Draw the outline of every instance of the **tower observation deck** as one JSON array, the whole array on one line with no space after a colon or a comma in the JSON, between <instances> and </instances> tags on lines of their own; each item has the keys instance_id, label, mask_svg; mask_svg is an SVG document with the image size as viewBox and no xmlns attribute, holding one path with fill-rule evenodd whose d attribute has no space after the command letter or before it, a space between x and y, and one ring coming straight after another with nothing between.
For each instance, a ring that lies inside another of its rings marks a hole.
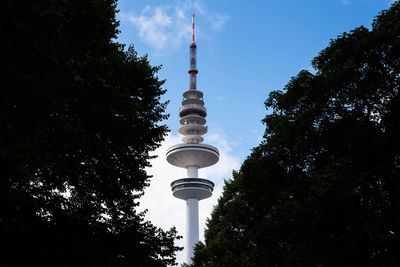
<instances>
[{"instance_id":1,"label":"tower observation deck","mask_svg":"<svg viewBox=\"0 0 400 267\"><path fill-rule=\"evenodd\" d=\"M203 144L204 138L202 137L207 131L206 121L207 111L204 106L203 93L196 88L196 76L198 72L196 65L196 51L197 47L194 40L194 14L192 17L192 27L193 31L192 38L192 42L190 46L190 65L189 69L190 81L189 89L183 93L183 97L182 106L179 111L180 123L179 133L183 135L182 139L183 143L172 146L167 151L166 156L169 163L175 166L187 169L187 177L181 178L176 180L171 183L171 187L174 197L181 199L186 201L186 230L185 237L186 263L191 264L193 255L193 247L199 240L198 204L199 200L205 199L211 197L213 191L214 185L212 181L198 177L198 170L216 164L219 159L219 150L211 145Z\"/></svg>"}]
</instances>

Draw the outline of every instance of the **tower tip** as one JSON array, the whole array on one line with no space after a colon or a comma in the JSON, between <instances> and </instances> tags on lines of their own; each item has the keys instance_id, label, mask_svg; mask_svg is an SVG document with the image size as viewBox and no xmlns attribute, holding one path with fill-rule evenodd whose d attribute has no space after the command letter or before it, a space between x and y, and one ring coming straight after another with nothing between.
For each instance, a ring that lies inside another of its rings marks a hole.
<instances>
[{"instance_id":1,"label":"tower tip","mask_svg":"<svg viewBox=\"0 0 400 267\"><path fill-rule=\"evenodd\" d=\"M193 13L192 15L192 43L196 42L195 41L194 34L194 19L195 15Z\"/></svg>"}]
</instances>

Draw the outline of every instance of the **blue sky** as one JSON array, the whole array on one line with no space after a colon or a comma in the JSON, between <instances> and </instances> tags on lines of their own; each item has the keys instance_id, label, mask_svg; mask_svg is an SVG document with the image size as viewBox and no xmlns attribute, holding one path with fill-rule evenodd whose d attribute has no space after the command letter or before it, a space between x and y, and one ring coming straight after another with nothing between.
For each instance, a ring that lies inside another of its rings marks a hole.
<instances>
[{"instance_id":1,"label":"blue sky","mask_svg":"<svg viewBox=\"0 0 400 267\"><path fill-rule=\"evenodd\" d=\"M143 198L141 207L149 209L147 218L160 227L166 228L176 225L180 234L184 234L184 203L172 197L169 186L170 181L186 176L184 170L168 165L165 161L165 149L181 141L178 132L179 122L178 110L181 105L183 91L189 89L189 76L187 72L189 61L189 47L191 40L191 14L195 13L197 53L197 66L199 70L197 77L197 88L204 93L205 105L208 111L207 124L210 130L205 136L205 142L217 146L221 152L221 161L215 166L206 169L199 174L216 182L215 192L213 198L200 202L200 220L201 234L204 227L204 223L222 190L223 180L231 177L232 169L237 169L253 147L260 142L265 126L260 122L266 114L264 103L270 91L283 88L286 83L302 69L312 70L310 61L335 38L340 34L362 25L369 28L373 19L381 10L389 8L391 0L256 0L248 1L240 0L180 0L176 1L146 0L119 0L120 34L117 41L128 45L133 43L140 56L147 54L151 65L163 65L158 75L160 79L167 79L164 87L167 91L162 100L170 100L167 111L171 116L166 123L172 131L162 145L155 153L159 156L148 171L154 176ZM181 252L177 260L182 261Z\"/></svg>"}]
</instances>

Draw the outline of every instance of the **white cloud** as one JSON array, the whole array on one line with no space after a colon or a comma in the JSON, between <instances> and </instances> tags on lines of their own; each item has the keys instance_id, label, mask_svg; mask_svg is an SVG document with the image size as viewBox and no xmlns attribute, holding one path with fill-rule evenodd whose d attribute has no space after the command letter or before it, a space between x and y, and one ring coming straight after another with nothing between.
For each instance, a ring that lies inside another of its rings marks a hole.
<instances>
[{"instance_id":1,"label":"white cloud","mask_svg":"<svg viewBox=\"0 0 400 267\"><path fill-rule=\"evenodd\" d=\"M226 22L230 19L230 16L229 16L225 14L215 14L209 19L211 19L212 27L215 30L221 30Z\"/></svg>"},{"instance_id":2,"label":"white cloud","mask_svg":"<svg viewBox=\"0 0 400 267\"><path fill-rule=\"evenodd\" d=\"M169 134L161 145L154 153L159 156L152 161L152 167L147 170L153 177L148 188L146 188L144 196L140 199L140 210L149 209L146 215L146 219L152 222L153 224L166 230L175 225L180 235L184 235L185 231L185 202L179 199L173 198L169 183L180 178L186 177L186 170L169 164L166 160L166 152L169 147L176 144L181 143L181 136ZM211 133L205 136L206 142L215 146L220 150L220 159L218 163L211 167L199 170L199 177L206 178L213 181L215 184L213 195L211 198L203 200L199 203L199 215L200 239L203 241L206 218L210 216L213 206L217 204L217 201L222 192L224 180L231 178L232 170L240 168L240 159L232 155L232 149L225 135L221 133ZM184 250L177 254L178 263L182 263L184 259ZM177 241L177 245L184 246L184 239Z\"/></svg>"},{"instance_id":3,"label":"white cloud","mask_svg":"<svg viewBox=\"0 0 400 267\"><path fill-rule=\"evenodd\" d=\"M341 0L341 3L345 5L350 5L351 4L350 0Z\"/></svg>"},{"instance_id":4,"label":"white cloud","mask_svg":"<svg viewBox=\"0 0 400 267\"><path fill-rule=\"evenodd\" d=\"M194 5L195 10L196 10L201 14L203 14L201 15L205 14L205 10L204 6L200 3L199 2L195 2Z\"/></svg>"},{"instance_id":5,"label":"white cloud","mask_svg":"<svg viewBox=\"0 0 400 267\"><path fill-rule=\"evenodd\" d=\"M179 48L183 40L191 40L191 13L197 13L202 21L203 27L208 27L214 30L221 30L230 17L226 14L213 12L207 9L199 0L195 1L191 0L180 0L173 5L155 6L147 6L141 11L140 15L124 12L120 12L119 15L122 23L129 22L138 30L138 35L141 40L159 52L165 52ZM202 35L201 29L196 23L196 36ZM208 29L203 32L210 32Z\"/></svg>"},{"instance_id":6,"label":"white cloud","mask_svg":"<svg viewBox=\"0 0 400 267\"><path fill-rule=\"evenodd\" d=\"M167 14L167 9L160 7L153 9L148 6L146 7L139 16L127 15L121 12L121 18L127 20L133 24L138 30L138 34L141 39L145 42L157 49L161 49L166 46L170 40L169 32L171 28L175 27L173 19L170 15Z\"/></svg>"}]
</instances>

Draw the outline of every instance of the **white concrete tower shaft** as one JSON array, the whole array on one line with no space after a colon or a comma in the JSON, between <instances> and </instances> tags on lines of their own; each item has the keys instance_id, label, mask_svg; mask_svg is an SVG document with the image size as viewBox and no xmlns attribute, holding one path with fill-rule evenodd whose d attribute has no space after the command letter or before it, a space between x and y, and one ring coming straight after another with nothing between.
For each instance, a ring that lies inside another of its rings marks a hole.
<instances>
[{"instance_id":1,"label":"white concrete tower shaft","mask_svg":"<svg viewBox=\"0 0 400 267\"><path fill-rule=\"evenodd\" d=\"M215 184L210 180L198 177L198 170L216 164L219 159L219 150L211 145L201 144L204 140L202 136L207 132L206 121L207 111L204 106L203 93L197 89L196 80L196 76L198 72L196 65L196 51L197 47L194 41L194 14L192 17L192 25L193 31L192 38L192 42L190 46L190 65L189 69L190 81L189 89L183 93L183 97L182 106L179 111L181 125L178 131L184 136L182 139L183 143L175 145L169 148L166 154L168 162L175 166L187 169L187 177L178 179L171 183L171 187L174 197L181 199L186 201L186 230L184 238L185 239L186 263L191 264L193 255L193 247L199 240L199 222L198 209L199 201L211 196Z\"/></svg>"},{"instance_id":2,"label":"white concrete tower shaft","mask_svg":"<svg viewBox=\"0 0 400 267\"><path fill-rule=\"evenodd\" d=\"M190 264L192 262L191 260L193 256L193 248L195 244L199 242L199 225L198 210L198 206L199 200L197 199L187 199L186 202L186 240L185 244L186 254L186 262Z\"/></svg>"}]
</instances>

